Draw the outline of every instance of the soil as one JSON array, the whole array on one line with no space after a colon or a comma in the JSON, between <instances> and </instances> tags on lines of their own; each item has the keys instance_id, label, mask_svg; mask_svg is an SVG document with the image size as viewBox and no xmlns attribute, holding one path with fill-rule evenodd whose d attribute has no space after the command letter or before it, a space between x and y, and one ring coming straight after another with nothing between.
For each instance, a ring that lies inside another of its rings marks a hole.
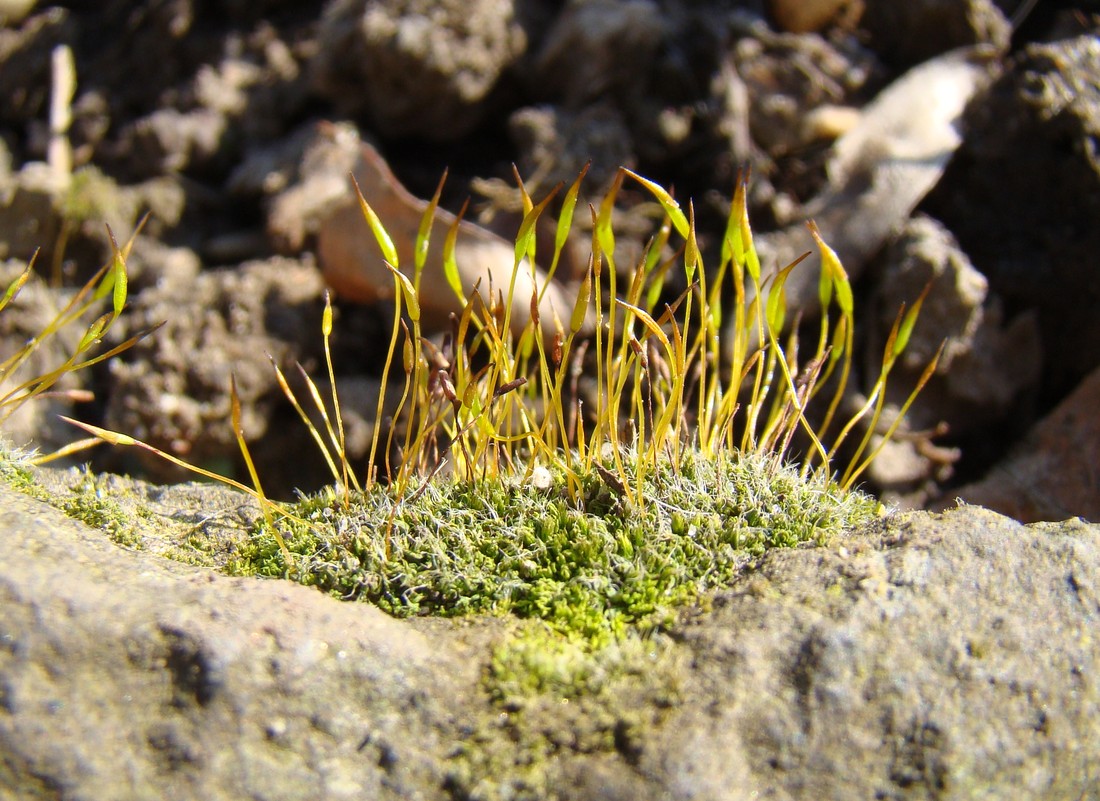
<instances>
[{"instance_id":1,"label":"soil","mask_svg":"<svg viewBox=\"0 0 1100 801\"><path fill-rule=\"evenodd\" d=\"M1059 151L1038 141L1087 141L1087 125L1015 136L993 129L1033 75L1066 66L1065 96L1092 97L1098 78L1085 41L1096 31L1095 3L1052 3L1016 21L1026 2L974 2L960 19L935 19L937 4L915 4L907 21L891 18L891 3L867 1L863 13L829 15L810 32L784 33L776 4L656 0L568 5L548 0L438 2L429 21L406 2L148 2L39 3L0 27L0 252L9 281L38 247L37 269L49 291L62 298L111 256L105 221L122 241L150 214L133 243L129 309L112 333L117 341L151 323L168 322L157 335L81 376L97 399L70 411L84 420L130 434L201 465L244 476L229 418L229 378L234 374L243 407L243 426L270 493L283 497L328 483L330 476L279 389L267 355L293 376L298 362L323 385L320 322L325 284L314 252L325 205L300 189L315 175L318 130L346 130L376 147L401 182L417 197L430 197L444 168L450 171L440 205L454 213L471 197L470 217L510 238L516 227L513 163L536 198L591 159L585 200L597 199L623 164L695 200L701 244L708 253L718 248L728 199L740 166L751 167L750 214L759 233L800 224L799 210L829 185L829 140L852 124L845 114L862 108L908 68L961 45L993 47L995 119L984 105L972 115L962 149L923 209L946 225L945 247L973 256L981 291L946 326L985 327L967 359L980 364L955 383L939 376L913 411L912 435L891 466L871 475L871 488L911 504L930 503L983 472L1100 362L1100 349L1085 322L1096 283L1082 274L1096 234L1071 238L1100 195L1095 174L1066 163L1074 178L1049 188L1047 208L1067 209L1055 276L1077 294L1062 313L996 246L1003 229L1021 227L998 211L1000 198L983 197L980 231L964 209L1003 175L1004 148L1033 148L1019 181L1040 180ZM337 296L333 352L352 454L364 470L389 311ZM869 259L856 292L872 308L897 303L900 255L887 252ZM102 447L88 456L96 470L137 473L162 481L183 478L162 461ZM71 48L76 83L66 135L51 135L50 98L58 92L58 45ZM75 437L52 419L53 407L7 432L48 451ZM621 248L636 250L652 231L638 191L622 193ZM857 347L871 360L893 315L860 330ZM34 329L11 309L2 323L18 343ZM921 51L897 47L900 25L919 25ZM1053 239L1038 235L1016 243L1024 260ZM1080 347L1066 349L1080 329Z\"/></svg>"}]
</instances>

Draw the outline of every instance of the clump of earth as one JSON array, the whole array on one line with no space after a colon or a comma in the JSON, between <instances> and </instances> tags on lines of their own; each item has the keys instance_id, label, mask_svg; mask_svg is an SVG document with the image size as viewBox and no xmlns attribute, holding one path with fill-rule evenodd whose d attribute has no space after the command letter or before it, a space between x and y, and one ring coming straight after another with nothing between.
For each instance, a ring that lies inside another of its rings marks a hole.
<instances>
[{"instance_id":1,"label":"clump of earth","mask_svg":"<svg viewBox=\"0 0 1100 801\"><path fill-rule=\"evenodd\" d=\"M345 213L353 200L348 176L373 152L384 175L424 200L448 168L440 208L454 212L471 199L467 219L509 240L522 211L513 164L536 200L591 162L581 202L598 202L622 165L694 199L701 245L714 263L738 171L751 170L750 213L769 270L811 247L802 223L811 216L826 224L858 291L859 391L868 392L895 311L933 281L917 335L893 378L886 418L897 410L941 341L947 343L939 366L898 436L867 476L867 487L897 504L936 507L967 493L1028 519L1096 514L1096 493L1070 488L1047 464L1073 476L1100 450L1095 433L1072 428L1090 403L1100 351L1094 264L1100 173L1092 143L1100 126L1096 4L992 2L893 4L717 2L493 0L450 2L211 3L186 0L170 3L4 4L0 34L0 260L10 281L36 252L44 296L62 297L111 256L105 224L124 242L147 213L130 255L131 301L115 338L165 320L164 330L75 380L96 394L89 405L43 404L8 425L9 436L48 451L76 438L55 416L57 410L134 436L200 465L244 476L229 420L229 377L236 376L246 433L270 492L281 497L318 488L332 478L278 387L268 355L291 376L296 362L322 381L320 317L326 287L335 293L333 352L353 463L365 470L390 312L385 289L358 291L340 280L326 241L354 251L368 230ZM630 265L656 225L639 189L621 192L617 218L618 264ZM912 129L905 108L945 102L957 102L956 141L929 159L915 157L937 134ZM96 470L138 473L163 482L183 477L164 462L102 447L89 455ZM963 77L934 85L932 69L959 48L971 48ZM22 343L40 319L14 307L1 318L5 336ZM557 280L565 298L585 265L568 250ZM1044 421L1069 435L1045 438L1036 424ZM590 234L575 231L577 251Z\"/></svg>"}]
</instances>

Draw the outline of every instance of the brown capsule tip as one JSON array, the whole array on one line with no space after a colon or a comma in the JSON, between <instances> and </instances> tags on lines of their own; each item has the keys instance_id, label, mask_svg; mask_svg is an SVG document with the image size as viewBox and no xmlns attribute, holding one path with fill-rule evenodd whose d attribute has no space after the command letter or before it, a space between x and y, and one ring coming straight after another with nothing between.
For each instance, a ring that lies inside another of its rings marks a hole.
<instances>
[{"instance_id":1,"label":"brown capsule tip","mask_svg":"<svg viewBox=\"0 0 1100 801\"><path fill-rule=\"evenodd\" d=\"M529 380L525 377L519 377L500 386L494 393L494 399L513 391L525 385Z\"/></svg>"},{"instance_id":2,"label":"brown capsule tip","mask_svg":"<svg viewBox=\"0 0 1100 801\"><path fill-rule=\"evenodd\" d=\"M437 373L439 384L446 398L453 403L457 401L457 395L454 386L445 370L439 370Z\"/></svg>"},{"instance_id":3,"label":"brown capsule tip","mask_svg":"<svg viewBox=\"0 0 1100 801\"><path fill-rule=\"evenodd\" d=\"M555 368L560 366L563 356L564 333L560 330L555 333L551 350L551 362Z\"/></svg>"}]
</instances>

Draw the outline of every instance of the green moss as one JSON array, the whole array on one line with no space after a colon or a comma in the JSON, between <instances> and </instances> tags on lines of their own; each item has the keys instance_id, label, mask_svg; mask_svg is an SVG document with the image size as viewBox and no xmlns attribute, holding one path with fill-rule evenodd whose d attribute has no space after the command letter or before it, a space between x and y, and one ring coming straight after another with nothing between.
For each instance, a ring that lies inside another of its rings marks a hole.
<instances>
[{"instance_id":1,"label":"green moss","mask_svg":"<svg viewBox=\"0 0 1100 801\"><path fill-rule=\"evenodd\" d=\"M253 535L254 519L259 517L247 496L219 486L182 485L159 487L123 476L91 473L87 468L62 470L34 466L28 454L0 443L0 479L16 490L56 508L68 516L106 533L119 546L141 549L185 564L221 570L243 552L249 555L248 563L252 564L265 546L265 539Z\"/></svg>"},{"instance_id":2,"label":"green moss","mask_svg":"<svg viewBox=\"0 0 1100 801\"><path fill-rule=\"evenodd\" d=\"M179 563L200 567L209 568L216 567L216 562L211 556L200 551L176 547L164 550L160 555Z\"/></svg>"},{"instance_id":3,"label":"green moss","mask_svg":"<svg viewBox=\"0 0 1100 801\"><path fill-rule=\"evenodd\" d=\"M843 492L817 478L803 479L795 470L765 461L721 455L711 459L686 459L679 470L652 471L646 478L643 509L627 509L596 473L583 477L584 495L571 502L559 475L546 489L524 484L520 478L467 482L433 482L413 501L396 504L382 489L357 498L346 511L332 494L302 502L293 511L310 525L289 531L300 580L341 597L368 599L395 616L505 613L545 621L553 630L598 647L630 628L646 631L663 628L677 607L716 586L724 585L747 560L771 548L815 542L873 517L875 502L862 494ZM284 575L289 571L272 538L261 532L233 569L245 574Z\"/></svg>"},{"instance_id":4,"label":"green moss","mask_svg":"<svg viewBox=\"0 0 1100 801\"><path fill-rule=\"evenodd\" d=\"M815 542L874 517L874 500L764 459L721 455L708 459L686 457L678 469L650 470L644 482L645 507L631 510L597 470L581 477L582 495L571 501L562 475L553 476L548 486L534 486L517 477L468 482L435 481L413 499L397 504L383 488L354 498L348 510L331 491L301 502L292 511L302 520L283 533L296 563L288 566L273 536L261 528L229 570L240 575L288 576L345 599L368 600L396 617L423 615L507 614L542 623L538 636L528 634L498 651L493 660L491 692L498 700L526 692L552 691L565 697L586 693L596 654L606 660L605 648L621 644L628 633L647 635L669 627L677 608L730 581L749 560L771 548Z\"/></svg>"},{"instance_id":5,"label":"green moss","mask_svg":"<svg viewBox=\"0 0 1100 801\"><path fill-rule=\"evenodd\" d=\"M37 478L28 460L29 454L4 446L0 451L0 477L14 489L61 510L70 517L81 521L94 528L105 530L115 543L127 547L142 548L141 536L131 521L133 517L121 507L104 485L105 477L97 477L86 468L80 472L77 482L70 487L68 495L58 496L45 487Z\"/></svg>"},{"instance_id":6,"label":"green moss","mask_svg":"<svg viewBox=\"0 0 1100 801\"><path fill-rule=\"evenodd\" d=\"M112 477L108 475L96 475L87 468L58 475L77 476L72 482L67 478L51 488L41 482L28 461L27 455L17 451L3 450L0 454L0 475L12 488L46 503L91 527L104 531L112 541L121 546L134 549L145 548L145 539L142 533L143 524L148 525L156 516L137 503L123 504L117 488L110 486Z\"/></svg>"},{"instance_id":7,"label":"green moss","mask_svg":"<svg viewBox=\"0 0 1100 801\"><path fill-rule=\"evenodd\" d=\"M86 468L81 473L80 480L71 487L71 496L60 500L56 505L70 517L81 521L91 527L104 530L112 541L121 546L136 549L144 548L144 541L139 528L132 519L132 513L123 508L111 495L110 491L104 486L105 476L98 477Z\"/></svg>"},{"instance_id":8,"label":"green moss","mask_svg":"<svg viewBox=\"0 0 1100 801\"><path fill-rule=\"evenodd\" d=\"M224 569L227 574L241 576L269 576L293 578L308 586L317 584L315 577L301 572L296 565L288 569L277 539L261 518L248 539L241 543L236 555L227 561ZM322 540L314 526L298 524L282 530L282 537L290 553L306 563L310 563L323 553ZM324 495L300 503L301 509L307 509L317 504ZM194 546L201 551L201 538L195 537ZM320 510L311 519L326 517L324 512Z\"/></svg>"},{"instance_id":9,"label":"green moss","mask_svg":"<svg viewBox=\"0 0 1100 801\"><path fill-rule=\"evenodd\" d=\"M26 463L26 455L18 451L12 450L4 443L0 443L0 478L10 485L13 489L41 500L48 501L50 496L34 477L34 473Z\"/></svg>"},{"instance_id":10,"label":"green moss","mask_svg":"<svg viewBox=\"0 0 1100 801\"><path fill-rule=\"evenodd\" d=\"M597 696L628 674L645 676L651 673L657 654L666 652L667 643L658 635L645 636L631 632L597 649L593 649L585 641L561 635L540 622L528 621L494 649L486 679L486 687L493 699L505 706L517 708L525 705L525 700L536 694L547 694L559 699Z\"/></svg>"},{"instance_id":11,"label":"green moss","mask_svg":"<svg viewBox=\"0 0 1100 801\"><path fill-rule=\"evenodd\" d=\"M560 797L560 758L572 754L622 753L629 761L637 758L642 733L659 725L680 701L688 654L663 635L643 637L634 632L596 651L561 636L538 621L522 621L494 653L485 684L500 711L487 729L480 729L461 743L450 760L448 783L454 797L485 799L540 799ZM549 681L532 682L537 675Z\"/></svg>"}]
</instances>

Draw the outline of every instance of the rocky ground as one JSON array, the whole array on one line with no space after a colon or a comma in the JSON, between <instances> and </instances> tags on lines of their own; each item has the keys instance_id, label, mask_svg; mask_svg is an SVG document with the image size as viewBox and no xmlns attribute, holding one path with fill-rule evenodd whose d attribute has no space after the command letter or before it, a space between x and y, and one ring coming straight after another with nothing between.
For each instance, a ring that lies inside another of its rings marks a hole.
<instances>
[{"instance_id":1,"label":"rocky ground","mask_svg":"<svg viewBox=\"0 0 1100 801\"><path fill-rule=\"evenodd\" d=\"M771 551L701 608L686 609L669 632L608 663L583 695L564 698L552 692L495 697L486 681L494 654L516 626L500 618L394 620L367 604L348 604L288 582L230 578L142 552L119 549L98 532L0 484L0 754L0 798L39 799L608 799L841 799L1100 798L1100 651L1095 634L1100 608L1100 527L1075 521L1027 526L974 506L935 516L919 511L816 548ZM189 517L193 529L209 524L205 510ZM153 506L174 501L150 492ZM232 512L213 526L233 527Z\"/></svg>"},{"instance_id":2,"label":"rocky ground","mask_svg":"<svg viewBox=\"0 0 1100 801\"><path fill-rule=\"evenodd\" d=\"M717 250L727 201L739 166L752 167L751 214L769 267L811 248L801 222L813 215L858 281L863 313L858 335L869 369L897 307L936 279L911 355L894 387L900 399L940 340L949 342L937 375L912 413L909 432L869 476L871 487L911 506L950 502L962 484L1026 469L1011 449L1036 422L1052 412L1100 363L1093 269L1100 180L1094 145L1100 106L1095 6L1043 2L1030 11L1011 2L919 3L901 12L884 2L804 4L625 2L556 3L544 1L417 4L378 2L208 4L193 1L84 5L12 3L0 39L0 251L9 277L39 248L39 271L54 284L72 285L109 256L103 222L125 238L144 211L152 215L134 244L130 330L166 319L163 333L84 379L98 398L77 413L201 463L232 468L239 456L226 422L228 373L237 373L247 433L277 492L314 488L328 479L320 463L301 460L288 472L280 454L310 450L277 387L265 355L318 367L322 269L337 289L336 363L359 459L373 421L369 410L380 367L377 349L367 346L386 325L369 299L385 306L385 289L348 283L347 253L364 249L362 225L342 211L352 202L346 174L363 163L359 141L370 142L413 196L429 197L445 167L451 168L441 204L452 211L472 197L471 218L511 238L516 228L515 162L535 198L591 160L585 195L598 201L619 165L631 167L695 200L703 248ZM1032 504L1012 513L1031 519L1097 514L1095 477L1070 498L1047 470L1025 471ZM960 46L987 45L980 69L897 82L904 71ZM622 193L619 238L625 264L653 229L637 191ZM73 438L46 414L8 431L47 449ZM127 463L104 451L96 465L171 478L164 465ZM1084 464L1096 464L1096 438L1070 433ZM19 340L35 328L10 311L2 323ZM51 135L50 99L70 95L59 107ZM1067 464L1075 454L1057 451L1044 464ZM59 44L71 49L72 71L56 53Z\"/></svg>"},{"instance_id":3,"label":"rocky ground","mask_svg":"<svg viewBox=\"0 0 1100 801\"><path fill-rule=\"evenodd\" d=\"M365 229L351 227L348 172L368 177L403 221L451 170L440 204L485 228L467 236L471 252L490 230L512 238L520 205L511 176L515 162L535 199L591 162L584 199L596 201L623 164L695 200L701 245L714 262L737 169L751 166L750 211L767 267L809 250L802 222L815 216L856 280L864 389L897 307L936 279L892 400L899 401L943 339L946 354L900 437L867 477L872 489L908 507L948 508L958 496L1025 521L1100 518L1100 331L1095 253L1100 252L1100 7L1094 2L736 2L489 0L210 3L203 0L50 4L0 0L0 281L12 281L38 248L38 280L0 317L1 355L41 329L58 302L111 255L105 222L124 240L147 211L151 214L132 247L130 306L112 337L164 320L165 328L124 355L72 379L96 398L75 408L60 398L31 406L5 423L6 435L50 450L74 439L58 411L137 436L197 463L242 474L229 420L229 374L236 374L245 428L269 488L280 495L325 484L329 475L279 391L268 358L322 374L320 323L325 283L336 290L334 354L353 458L364 464L388 318L385 289L362 279ZM851 542L769 556L701 613L686 612L644 682L613 685L593 708L501 710L478 680L504 623L401 624L294 587L226 579L122 551L3 488L0 654L0 797L97 798L187 797L724 798L732 786L773 798L1100 797L1096 689L1096 528L1080 523L1034 529L977 509L905 518ZM617 238L626 264L653 230L642 193L623 191ZM175 481L163 463L99 448L94 467ZM565 266L556 289L567 298L579 267ZM63 361L71 341L41 355L43 367Z\"/></svg>"}]
</instances>

